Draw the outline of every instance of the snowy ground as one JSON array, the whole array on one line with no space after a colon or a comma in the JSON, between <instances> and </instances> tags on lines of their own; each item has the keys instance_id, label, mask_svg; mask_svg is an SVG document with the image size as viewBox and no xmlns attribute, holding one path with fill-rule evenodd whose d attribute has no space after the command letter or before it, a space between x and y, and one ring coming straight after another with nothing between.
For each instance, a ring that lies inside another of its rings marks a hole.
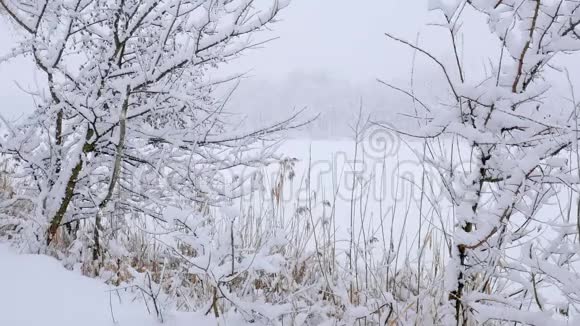
<instances>
[{"instance_id":1,"label":"snowy ground","mask_svg":"<svg viewBox=\"0 0 580 326\"><path fill-rule=\"evenodd\" d=\"M149 314L146 307L141 300L134 302L130 299L136 295L128 293L119 293L99 280L82 277L79 272L65 270L60 262L50 257L39 255L20 255L5 244L0 244L0 325L7 326L106 326L110 325L125 326L151 326L160 324L155 315ZM197 325L217 325L216 321L194 314L168 314L163 325L174 326ZM226 325L236 325L230 322Z\"/></svg>"}]
</instances>

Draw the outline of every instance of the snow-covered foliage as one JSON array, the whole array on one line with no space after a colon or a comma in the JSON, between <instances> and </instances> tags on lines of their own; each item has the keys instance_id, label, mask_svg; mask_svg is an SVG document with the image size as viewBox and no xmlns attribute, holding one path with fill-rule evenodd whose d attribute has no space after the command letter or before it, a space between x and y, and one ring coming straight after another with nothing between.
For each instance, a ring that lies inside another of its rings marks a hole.
<instances>
[{"instance_id":1,"label":"snow-covered foliage","mask_svg":"<svg viewBox=\"0 0 580 326\"><path fill-rule=\"evenodd\" d=\"M79 239L86 244L90 242L95 260L101 254L103 235L123 229L124 219L110 220L110 212L123 215L136 214L159 219L163 207L181 200L208 205L234 198L244 191L247 180L223 180L218 172L238 166L266 164L270 153L268 149L254 149L255 141L272 132L288 127L291 119L268 126L261 130L245 131L239 126L229 126L223 100L212 98L212 91L220 81L210 81L206 72L253 45L250 35L270 23L287 2L273 1L269 7L260 8L249 1L8 1L1 4L14 22L19 25L25 35L13 55L31 55L36 65L46 75L46 87L36 93L38 108L28 121L14 129L1 148L18 162L18 177L27 187L12 200L29 201L33 214L25 228L48 245L61 235L71 238L62 239L66 245ZM67 235L61 232L67 226Z\"/></svg>"},{"instance_id":2,"label":"snow-covered foliage","mask_svg":"<svg viewBox=\"0 0 580 326\"><path fill-rule=\"evenodd\" d=\"M427 139L443 137L471 147L471 153L466 153L458 146L439 151L425 160L438 168L448 191L449 200L453 206L454 229L450 233L450 258L445 269L444 288L449 297L441 303L439 315L441 324L474 325L488 322L545 325L565 324L570 315L578 314L580 293L575 284L580 277L577 271L579 258L577 201L578 167L578 108L573 89L569 93L571 101L561 100L561 94L552 86L568 84L567 71L558 59L580 49L580 6L577 1L434 0L429 6L444 18L443 28L448 30L450 51L453 64L448 64L413 44L389 35L393 39L413 48L440 69L450 91L449 100L441 105L424 107L417 117L422 124L421 132L412 131L412 135ZM461 40L479 37L461 30L466 15L487 17L488 32L496 36L498 58L486 64L486 75L469 74L460 46ZM554 204L562 206L554 212ZM437 148L437 142L433 142L430 147Z\"/></svg>"},{"instance_id":3,"label":"snow-covered foliage","mask_svg":"<svg viewBox=\"0 0 580 326\"><path fill-rule=\"evenodd\" d=\"M0 194L0 238L10 240L26 252L51 254L67 267L100 279L139 298L162 323L172 311L189 311L208 320L226 320L233 316L246 322L268 325L553 325L577 324L580 313L579 235L580 223L578 128L578 103L562 58L580 50L580 4L573 0L431 0L429 5L449 39L447 58L442 59L415 44L387 33L388 38L409 47L440 71L449 91L437 104L422 99L413 91L382 81L391 89L413 101L410 124L386 122L346 115L354 133L354 156L328 168L337 176L329 188L317 189L316 162L299 163L294 157L278 157L273 139L278 132L300 126L295 115L257 130L248 130L226 111L231 78L213 79L215 69L257 44L250 36L272 23L280 10L289 4L284 0L63 0L56 1L0 0L3 16L21 30L22 41L0 63L17 56L28 56L45 78L34 95L38 108L26 121L13 125L2 119ZM487 32L495 38L498 57L486 63L484 76L463 64L471 53L461 51L461 40L479 37L461 29L466 20L483 16ZM399 161L404 142L417 160ZM406 174L405 164L411 164L420 178ZM374 171L365 171L370 159L379 162ZM391 131L420 140L402 141ZM568 99L562 99L562 84L567 88ZM415 233L406 225L416 219ZM394 201L383 198L387 187ZM311 160L312 152L300 156Z\"/></svg>"},{"instance_id":4,"label":"snow-covered foliage","mask_svg":"<svg viewBox=\"0 0 580 326\"><path fill-rule=\"evenodd\" d=\"M60 257L70 268L80 263L84 274L102 276L117 284L139 277L162 284L166 277L157 273L157 266L192 264L210 261L211 270L204 269L206 275L218 273L218 279L227 275L218 257L224 254L218 224L209 213L209 207L231 205L231 200L251 192L254 173L235 174L235 169L265 166L274 160L272 143L260 143L275 132L296 126L293 116L255 130L247 130L224 110L228 97L215 98L214 90L232 79L217 80L210 78L210 71L255 45L252 35L274 21L277 13L288 5L288 1L254 1L164 0L160 1L120 0L31 1L3 0L0 4L7 19L20 29L23 39L3 61L18 56L29 56L45 78L34 95L38 107L26 122L10 127L10 133L2 140L1 149L12 170L10 184L16 189L3 198L1 232L10 238L16 238L32 252L47 252ZM169 213L171 207L185 213L175 216ZM168 236L156 240L159 231ZM205 253L199 246L212 248ZM168 241L162 246L154 240Z\"/></svg>"}]
</instances>

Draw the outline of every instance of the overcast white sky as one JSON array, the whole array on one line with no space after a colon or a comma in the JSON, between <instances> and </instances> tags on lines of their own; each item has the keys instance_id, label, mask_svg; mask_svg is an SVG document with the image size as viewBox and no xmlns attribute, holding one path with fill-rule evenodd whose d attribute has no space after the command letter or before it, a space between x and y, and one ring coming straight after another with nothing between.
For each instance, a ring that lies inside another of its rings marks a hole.
<instances>
[{"instance_id":1,"label":"overcast white sky","mask_svg":"<svg viewBox=\"0 0 580 326\"><path fill-rule=\"evenodd\" d=\"M409 71L392 59L400 56L403 49L387 41L383 33L387 31L413 40L417 32L422 29L427 21L427 0L358 0L295 0L282 14L280 22L274 25L274 33L281 38L250 54L238 64L245 68L254 67L253 73L263 78L270 77L277 78L296 71L323 71L352 80L363 80L374 79L380 74L402 74Z\"/></svg>"},{"instance_id":2,"label":"overcast white sky","mask_svg":"<svg viewBox=\"0 0 580 326\"><path fill-rule=\"evenodd\" d=\"M260 49L247 53L244 58L229 65L225 69L233 71L244 71L251 70L251 75L260 80L285 79L289 73L297 72L329 74L334 77L356 83L382 77L396 76L408 73L410 61L407 51L385 39L383 32L388 31L412 39L427 21L427 0L364 0L360 1L346 0L296 0L282 13L280 22L273 26L273 31L267 35L280 37ZM0 112L11 117L16 117L31 110L32 104L30 97L21 90L17 84L24 88L35 88L34 83L33 70L21 60L0 65ZM8 52L12 33L5 23L0 23L0 56ZM406 63L395 59L407 57Z\"/></svg>"}]
</instances>

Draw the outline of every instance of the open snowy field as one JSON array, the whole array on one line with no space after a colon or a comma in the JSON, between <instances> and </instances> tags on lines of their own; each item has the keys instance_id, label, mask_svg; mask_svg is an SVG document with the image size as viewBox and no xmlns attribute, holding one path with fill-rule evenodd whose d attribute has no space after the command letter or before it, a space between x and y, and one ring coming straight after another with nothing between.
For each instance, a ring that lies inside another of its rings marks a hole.
<instances>
[{"instance_id":1,"label":"open snowy field","mask_svg":"<svg viewBox=\"0 0 580 326\"><path fill-rule=\"evenodd\" d=\"M447 197L445 190L435 169L427 164L422 163L423 142L402 139L393 132L385 130L372 130L360 136L358 143L354 138L330 139L289 139L280 146L278 153L290 161L283 187L278 199L283 209L282 214L287 217L293 216L298 208L313 205L321 220L335 219L336 223L331 225L338 239L345 240L349 237L351 217L355 228L360 232L361 225L368 230L370 238L380 236L380 229L389 230L393 227L392 233L409 247L415 241L420 223L426 219L433 218L429 213L421 216L418 209L423 200L424 210L429 211L428 207L434 205L443 210L446 208ZM263 184L253 196L267 202L273 200L273 193L280 181L281 165L276 164L265 170ZM426 183L428 190L421 190ZM441 223L435 220L430 223ZM290 171L293 176L288 178Z\"/></svg>"}]
</instances>

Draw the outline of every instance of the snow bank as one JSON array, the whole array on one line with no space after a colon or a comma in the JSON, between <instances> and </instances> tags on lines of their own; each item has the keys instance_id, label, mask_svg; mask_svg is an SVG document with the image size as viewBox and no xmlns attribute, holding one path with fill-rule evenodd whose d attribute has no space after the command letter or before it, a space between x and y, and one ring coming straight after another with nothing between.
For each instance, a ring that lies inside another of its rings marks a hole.
<instances>
[{"instance_id":1,"label":"snow bank","mask_svg":"<svg viewBox=\"0 0 580 326\"><path fill-rule=\"evenodd\" d=\"M13 326L106 326L110 325L123 326L152 326L161 324L153 314L149 314L142 300L132 301L134 294L118 292L98 280L84 277L75 272L64 269L58 261L48 256L36 255L19 255L4 244L0 244L0 325ZM197 325L218 325L218 321L196 314L166 314L163 325L174 326ZM220 324L233 325L229 322Z\"/></svg>"}]
</instances>

